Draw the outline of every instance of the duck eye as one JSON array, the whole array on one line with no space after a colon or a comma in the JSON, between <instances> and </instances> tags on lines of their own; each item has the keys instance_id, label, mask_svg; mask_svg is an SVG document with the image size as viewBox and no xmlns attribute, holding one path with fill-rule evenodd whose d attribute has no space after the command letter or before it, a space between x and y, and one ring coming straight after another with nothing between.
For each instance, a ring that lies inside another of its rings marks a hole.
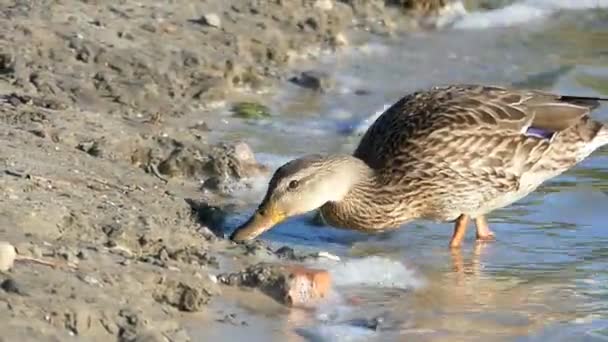
<instances>
[{"instance_id":1,"label":"duck eye","mask_svg":"<svg viewBox=\"0 0 608 342\"><path fill-rule=\"evenodd\" d=\"M291 190L296 189L299 185L299 181L295 180L293 180L289 182L288 187Z\"/></svg>"}]
</instances>

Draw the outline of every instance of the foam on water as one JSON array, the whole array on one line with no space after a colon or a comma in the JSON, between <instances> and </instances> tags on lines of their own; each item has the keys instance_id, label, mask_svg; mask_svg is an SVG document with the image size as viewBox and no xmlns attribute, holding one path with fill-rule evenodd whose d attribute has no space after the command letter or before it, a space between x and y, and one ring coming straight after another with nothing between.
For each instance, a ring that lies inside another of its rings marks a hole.
<instances>
[{"instance_id":1,"label":"foam on water","mask_svg":"<svg viewBox=\"0 0 608 342\"><path fill-rule=\"evenodd\" d=\"M325 260L315 263L327 269L331 273L336 286L365 286L389 288L410 289L417 289L422 287L425 283L424 279L420 276L400 262L386 258L377 256L370 256L361 258L349 259L339 262Z\"/></svg>"},{"instance_id":2,"label":"foam on water","mask_svg":"<svg viewBox=\"0 0 608 342\"><path fill-rule=\"evenodd\" d=\"M303 328L299 329L298 333L309 341L319 342L332 341L368 341L376 332L367 328L366 328L343 324L334 324L330 325L318 325L311 327Z\"/></svg>"},{"instance_id":3,"label":"foam on water","mask_svg":"<svg viewBox=\"0 0 608 342\"><path fill-rule=\"evenodd\" d=\"M470 12L452 20L452 27L458 29L480 29L494 27L503 27L512 26L546 18L561 10L577 10L599 8L608 8L608 0L528 0L517 2L502 8L488 11L478 11Z\"/></svg>"}]
</instances>

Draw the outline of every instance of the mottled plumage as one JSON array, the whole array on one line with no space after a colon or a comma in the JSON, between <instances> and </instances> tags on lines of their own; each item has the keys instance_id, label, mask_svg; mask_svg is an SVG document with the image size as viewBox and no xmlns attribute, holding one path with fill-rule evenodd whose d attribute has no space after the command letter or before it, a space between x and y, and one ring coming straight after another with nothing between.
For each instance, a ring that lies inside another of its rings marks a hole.
<instances>
[{"instance_id":1,"label":"mottled plumage","mask_svg":"<svg viewBox=\"0 0 608 342\"><path fill-rule=\"evenodd\" d=\"M312 198L327 222L338 227L371 231L395 228L413 219L427 219L441 221L457 220L457 230L462 229L468 217L478 217L478 238L491 235L483 216L493 210L510 204L527 195L545 181L569 169L599 147L608 143L608 128L589 117L590 111L600 105L597 98L562 96L538 91L471 85L457 85L429 89L405 96L382 114L365 133L353 156L311 156L288 163L277 171L261 208L271 203L288 203L293 208L299 196L316 192L319 196ZM278 185L303 176L309 180L314 179L315 189L310 189L303 185L297 190L288 191L288 196L275 189ZM321 185L340 188L341 181L346 189L332 200L328 199L329 193L321 196ZM319 183L315 177L326 178L345 168L354 176L346 179L343 171L330 182ZM451 245L460 245L457 239L456 232Z\"/></svg>"}]
</instances>

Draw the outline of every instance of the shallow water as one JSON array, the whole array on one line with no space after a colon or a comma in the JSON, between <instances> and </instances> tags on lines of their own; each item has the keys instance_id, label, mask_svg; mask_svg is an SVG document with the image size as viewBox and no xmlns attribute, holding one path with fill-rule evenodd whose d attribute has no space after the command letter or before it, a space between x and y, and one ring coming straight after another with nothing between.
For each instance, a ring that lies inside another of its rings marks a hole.
<instances>
[{"instance_id":1,"label":"shallow water","mask_svg":"<svg viewBox=\"0 0 608 342\"><path fill-rule=\"evenodd\" d=\"M304 319L293 321L281 314L258 313L250 308L246 311L258 319L271 316L264 329L237 328L251 340L332 340L467 341L471 340L540 341L603 341L608 339L608 197L608 148L604 148L572 170L546 184L535 193L515 204L490 214L490 223L499 240L491 244L475 245L472 230L461 253L452 253L446 248L452 229L451 225L419 221L393 232L377 235L367 235L311 225L309 216L292 219L261 237L277 245L288 243L332 252L342 256L347 264L330 266L330 270L344 280L337 287L338 298L333 304L314 312L299 313ZM520 1L516 7L498 9L501 21L493 25L477 13L460 19L451 27L439 31L414 33L393 38L357 37L367 44L336 55L323 57L317 67L330 73L337 83L335 89L317 96L288 84L273 100L273 109L282 114L270 122L246 123L240 134L260 152L259 158L276 166L294 156L315 152L351 152L372 116L410 91L438 84L457 82L485 83L536 87L567 94L608 96L608 9L563 9L573 7L608 6L606 1L537 1ZM382 317L383 321L376 330L370 329L361 320ZM593 116L608 122L608 104L604 104ZM400 281L379 284L383 274ZM245 219L237 216L235 223ZM521 14L527 9L533 13Z\"/></svg>"}]
</instances>

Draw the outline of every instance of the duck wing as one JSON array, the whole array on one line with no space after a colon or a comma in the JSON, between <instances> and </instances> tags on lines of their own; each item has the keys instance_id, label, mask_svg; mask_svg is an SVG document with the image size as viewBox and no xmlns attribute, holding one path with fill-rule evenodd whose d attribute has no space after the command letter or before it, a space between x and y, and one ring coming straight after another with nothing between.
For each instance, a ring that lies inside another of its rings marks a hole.
<instances>
[{"instance_id":1,"label":"duck wing","mask_svg":"<svg viewBox=\"0 0 608 342\"><path fill-rule=\"evenodd\" d=\"M581 122L604 99L589 97L563 96L539 91L510 89L491 86L465 85L454 85L417 92L406 96L392 106L376 120L364 135L354 155L367 162L371 167L379 170L399 168L405 172L410 161L422 161L453 162L464 167L490 165L507 167L512 159L524 159L535 149L548 147L555 135Z\"/></svg>"}]
</instances>

